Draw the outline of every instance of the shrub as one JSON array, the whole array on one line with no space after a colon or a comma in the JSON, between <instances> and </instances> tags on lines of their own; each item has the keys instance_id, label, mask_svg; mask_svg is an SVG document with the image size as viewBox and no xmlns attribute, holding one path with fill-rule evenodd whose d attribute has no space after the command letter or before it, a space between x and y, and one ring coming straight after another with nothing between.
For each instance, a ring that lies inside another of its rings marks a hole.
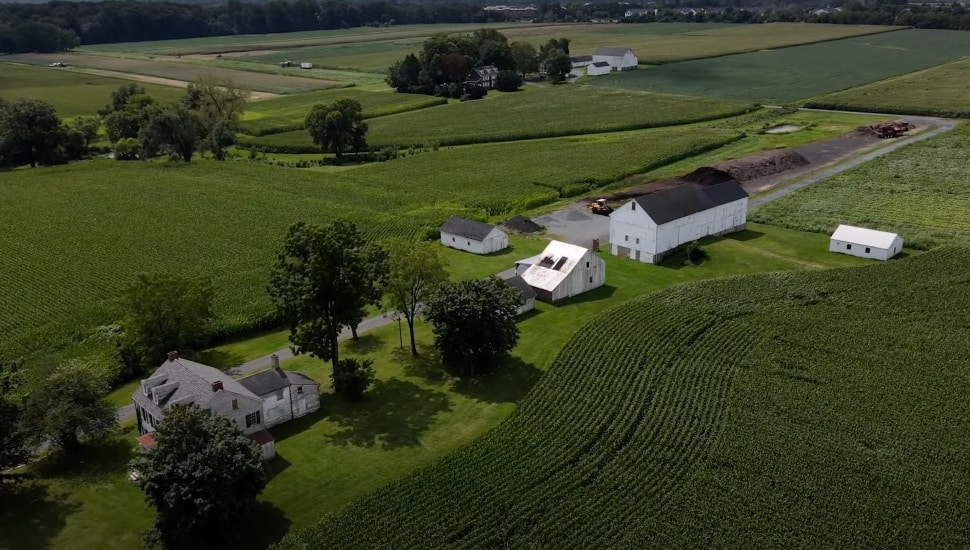
<instances>
[{"instance_id":1,"label":"shrub","mask_svg":"<svg viewBox=\"0 0 970 550\"><path fill-rule=\"evenodd\" d=\"M369 359L362 360L351 358L340 360L334 368L331 377L335 393L348 400L360 400L368 387L373 383L375 376L373 368L373 361Z\"/></svg>"},{"instance_id":2,"label":"shrub","mask_svg":"<svg viewBox=\"0 0 970 550\"><path fill-rule=\"evenodd\" d=\"M140 145L137 139L133 138L121 138L115 143L113 151L115 160L134 160L138 158L138 154L140 149Z\"/></svg>"},{"instance_id":3,"label":"shrub","mask_svg":"<svg viewBox=\"0 0 970 550\"><path fill-rule=\"evenodd\" d=\"M503 92L511 92L516 91L521 87L523 80L521 76L518 72L510 70L504 70L498 72L496 79L495 86L496 89Z\"/></svg>"}]
</instances>

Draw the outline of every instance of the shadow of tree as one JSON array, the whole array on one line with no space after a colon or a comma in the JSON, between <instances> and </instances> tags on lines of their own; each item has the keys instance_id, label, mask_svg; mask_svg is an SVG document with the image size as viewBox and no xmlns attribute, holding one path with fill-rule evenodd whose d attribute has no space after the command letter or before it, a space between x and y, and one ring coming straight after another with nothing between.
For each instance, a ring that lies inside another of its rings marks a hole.
<instances>
[{"instance_id":1,"label":"shadow of tree","mask_svg":"<svg viewBox=\"0 0 970 550\"><path fill-rule=\"evenodd\" d=\"M58 535L65 525L67 517L79 509L81 504L68 501L57 495L51 495L47 486L38 481L24 479L13 482L3 481L0 490L0 535L0 548L44 548L49 546L50 541Z\"/></svg>"},{"instance_id":2,"label":"shadow of tree","mask_svg":"<svg viewBox=\"0 0 970 550\"><path fill-rule=\"evenodd\" d=\"M128 463L135 456L134 439L130 439L124 434L120 433L101 440L85 442L77 453L69 454L56 449L30 467L30 472L41 477L58 477L72 479L79 479L89 482L94 482L104 478L127 474Z\"/></svg>"},{"instance_id":3,"label":"shadow of tree","mask_svg":"<svg viewBox=\"0 0 970 550\"><path fill-rule=\"evenodd\" d=\"M454 388L459 393L478 400L493 403L518 402L527 394L541 377L543 373L531 363L526 363L515 356L507 360L494 372L474 378L464 378L456 381Z\"/></svg>"},{"instance_id":4,"label":"shadow of tree","mask_svg":"<svg viewBox=\"0 0 970 550\"><path fill-rule=\"evenodd\" d=\"M345 345L348 351L355 354L364 355L375 351L385 346L385 342L373 333L362 334L357 340L348 340Z\"/></svg>"},{"instance_id":5,"label":"shadow of tree","mask_svg":"<svg viewBox=\"0 0 970 550\"><path fill-rule=\"evenodd\" d=\"M616 292L617 287L608 284L584 293L556 303L555 306L560 307L569 305L595 301L606 299L612 296Z\"/></svg>"},{"instance_id":6,"label":"shadow of tree","mask_svg":"<svg viewBox=\"0 0 970 550\"><path fill-rule=\"evenodd\" d=\"M326 417L325 409L322 405L320 410L314 412L298 418L273 427L271 431L277 443L302 432L308 429L315 424ZM282 457L278 456L270 464L270 475L275 475L283 469L274 472L274 463ZM321 401L324 401L326 394L321 394Z\"/></svg>"},{"instance_id":7,"label":"shadow of tree","mask_svg":"<svg viewBox=\"0 0 970 550\"><path fill-rule=\"evenodd\" d=\"M722 237L724 239L734 240L739 241L748 241L756 239L761 237L765 235L765 233L759 231L751 230L747 230L731 233Z\"/></svg>"},{"instance_id":8,"label":"shadow of tree","mask_svg":"<svg viewBox=\"0 0 970 550\"><path fill-rule=\"evenodd\" d=\"M416 357L412 355L408 344L402 349L395 349L392 353L393 360L402 366L402 370L406 376L417 377L439 385L448 381L450 377L441 362L440 354L436 347L418 343L418 349L419 355Z\"/></svg>"},{"instance_id":9,"label":"shadow of tree","mask_svg":"<svg viewBox=\"0 0 970 550\"><path fill-rule=\"evenodd\" d=\"M292 522L288 519L283 511L273 504L265 501L258 501L250 521L247 522L239 541L237 548L259 550L269 547L282 539L289 529Z\"/></svg>"},{"instance_id":10,"label":"shadow of tree","mask_svg":"<svg viewBox=\"0 0 970 550\"><path fill-rule=\"evenodd\" d=\"M291 464L286 458L278 454L271 460L267 463L266 474L267 484L278 475L288 468Z\"/></svg>"},{"instance_id":11,"label":"shadow of tree","mask_svg":"<svg viewBox=\"0 0 970 550\"><path fill-rule=\"evenodd\" d=\"M339 425L339 431L329 436L330 443L366 447L377 446L387 449L420 445L420 437L428 428L438 413L450 410L450 401L447 394L422 388L415 383L394 378L386 381L378 380L361 402L345 402L331 395L326 396L326 403L321 405L323 409L331 411L327 418Z\"/></svg>"},{"instance_id":12,"label":"shadow of tree","mask_svg":"<svg viewBox=\"0 0 970 550\"><path fill-rule=\"evenodd\" d=\"M203 364L211 366L220 370L227 370L246 362L245 358L239 355L225 351L216 349L212 349L201 352L192 355L192 360Z\"/></svg>"}]
</instances>

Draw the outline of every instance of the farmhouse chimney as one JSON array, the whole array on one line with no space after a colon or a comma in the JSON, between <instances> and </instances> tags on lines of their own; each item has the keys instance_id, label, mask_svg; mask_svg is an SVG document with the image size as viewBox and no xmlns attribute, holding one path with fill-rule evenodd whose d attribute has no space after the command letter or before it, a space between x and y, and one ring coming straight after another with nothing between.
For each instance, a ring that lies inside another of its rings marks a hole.
<instances>
[{"instance_id":1,"label":"farmhouse chimney","mask_svg":"<svg viewBox=\"0 0 970 550\"><path fill-rule=\"evenodd\" d=\"M217 392L223 389L223 383L220 379L211 383L211 387L213 392Z\"/></svg>"},{"instance_id":2,"label":"farmhouse chimney","mask_svg":"<svg viewBox=\"0 0 970 550\"><path fill-rule=\"evenodd\" d=\"M274 353L271 356L272 367L277 373L281 378L286 378L286 374L282 370L280 366L280 361L278 355Z\"/></svg>"},{"instance_id":3,"label":"farmhouse chimney","mask_svg":"<svg viewBox=\"0 0 970 550\"><path fill-rule=\"evenodd\" d=\"M174 361L179 358L179 355L178 351L171 351L167 354L169 362L170 361Z\"/></svg>"}]
</instances>

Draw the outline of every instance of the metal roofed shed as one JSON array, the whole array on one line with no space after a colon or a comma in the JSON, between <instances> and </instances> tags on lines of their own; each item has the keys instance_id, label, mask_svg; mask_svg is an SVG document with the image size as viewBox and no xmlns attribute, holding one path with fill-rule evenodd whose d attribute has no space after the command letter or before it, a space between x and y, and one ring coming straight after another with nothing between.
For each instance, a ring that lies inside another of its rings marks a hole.
<instances>
[{"instance_id":1,"label":"metal roofed shed","mask_svg":"<svg viewBox=\"0 0 970 550\"><path fill-rule=\"evenodd\" d=\"M558 241L552 241L538 257L538 261L527 268L521 275L522 279L534 289L538 299L548 302L554 302L584 293L605 284L605 261L590 250L586 248Z\"/></svg>"},{"instance_id":2,"label":"metal roofed shed","mask_svg":"<svg viewBox=\"0 0 970 550\"><path fill-rule=\"evenodd\" d=\"M881 260L888 260L900 253L903 248L903 239L898 234L859 227L840 224L830 239L830 251L866 258Z\"/></svg>"},{"instance_id":3,"label":"metal roofed shed","mask_svg":"<svg viewBox=\"0 0 970 550\"><path fill-rule=\"evenodd\" d=\"M490 224L453 216L449 218L440 228L440 243L445 246L478 254L487 254L503 250L508 247L508 234L500 228Z\"/></svg>"}]
</instances>

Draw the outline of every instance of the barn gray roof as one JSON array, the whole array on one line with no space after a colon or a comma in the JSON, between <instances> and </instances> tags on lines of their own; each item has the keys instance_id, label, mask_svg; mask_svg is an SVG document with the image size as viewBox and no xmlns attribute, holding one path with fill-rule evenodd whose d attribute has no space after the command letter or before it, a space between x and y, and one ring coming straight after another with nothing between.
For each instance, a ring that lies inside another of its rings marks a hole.
<instances>
[{"instance_id":1,"label":"barn gray roof","mask_svg":"<svg viewBox=\"0 0 970 550\"><path fill-rule=\"evenodd\" d=\"M623 57L627 52L631 52L633 51L629 48L603 47L597 47L594 53L595 55L608 56L616 56Z\"/></svg>"},{"instance_id":2,"label":"barn gray roof","mask_svg":"<svg viewBox=\"0 0 970 550\"><path fill-rule=\"evenodd\" d=\"M650 217L655 223L659 225L747 197L748 195L738 183L733 180L710 186L702 186L691 183L686 183L672 188L641 196L633 199Z\"/></svg>"},{"instance_id":3,"label":"barn gray roof","mask_svg":"<svg viewBox=\"0 0 970 550\"><path fill-rule=\"evenodd\" d=\"M533 288L520 276L517 275L504 280L506 283L520 292L523 301L527 301L536 297L536 294Z\"/></svg>"},{"instance_id":4,"label":"barn gray roof","mask_svg":"<svg viewBox=\"0 0 970 550\"><path fill-rule=\"evenodd\" d=\"M447 233L479 241L483 241L496 226L476 221L453 216L448 219L440 228L440 232Z\"/></svg>"}]
</instances>

